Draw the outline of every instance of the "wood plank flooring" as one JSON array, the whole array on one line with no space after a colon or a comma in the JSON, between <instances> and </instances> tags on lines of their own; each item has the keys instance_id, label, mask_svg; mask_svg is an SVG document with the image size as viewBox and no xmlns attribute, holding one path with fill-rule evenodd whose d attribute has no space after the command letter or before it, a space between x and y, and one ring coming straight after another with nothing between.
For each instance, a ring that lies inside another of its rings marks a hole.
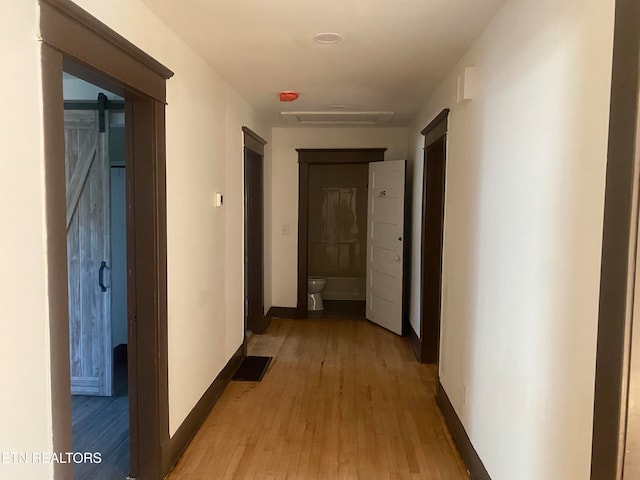
<instances>
[{"instance_id":1,"label":"wood plank flooring","mask_svg":"<svg viewBox=\"0 0 640 480\"><path fill-rule=\"evenodd\" d=\"M450 437L434 399L436 376L435 368L417 363L406 338L399 337L365 320L308 319L304 320L275 319L265 334L251 337L248 354L274 356L273 360L262 382L231 382L169 478L175 480L253 479L265 480L288 479L437 480L456 480L470 478Z\"/></svg>"},{"instance_id":2,"label":"wood plank flooring","mask_svg":"<svg viewBox=\"0 0 640 480\"><path fill-rule=\"evenodd\" d=\"M129 472L129 440L127 376L127 367L125 363L117 365L114 370L114 395L110 397L105 397L78 395L72 395L72 439L74 452L100 452L103 461L98 464L84 463L74 464L74 480L124 480Z\"/></svg>"},{"instance_id":3,"label":"wood plank flooring","mask_svg":"<svg viewBox=\"0 0 640 480\"><path fill-rule=\"evenodd\" d=\"M331 318L336 319L366 319L366 301L334 300L323 300L324 310L320 311L308 311L309 318L316 319L322 318L327 319Z\"/></svg>"}]
</instances>

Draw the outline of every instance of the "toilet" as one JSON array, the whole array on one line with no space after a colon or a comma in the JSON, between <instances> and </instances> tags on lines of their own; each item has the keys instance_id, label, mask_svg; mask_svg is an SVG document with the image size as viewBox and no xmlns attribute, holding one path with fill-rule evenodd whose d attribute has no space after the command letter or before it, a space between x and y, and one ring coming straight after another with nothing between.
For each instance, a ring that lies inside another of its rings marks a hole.
<instances>
[{"instance_id":1,"label":"toilet","mask_svg":"<svg viewBox=\"0 0 640 480\"><path fill-rule=\"evenodd\" d=\"M326 278L317 276L312 276L308 278L308 311L320 311L324 309L321 293L324 288L326 284Z\"/></svg>"}]
</instances>

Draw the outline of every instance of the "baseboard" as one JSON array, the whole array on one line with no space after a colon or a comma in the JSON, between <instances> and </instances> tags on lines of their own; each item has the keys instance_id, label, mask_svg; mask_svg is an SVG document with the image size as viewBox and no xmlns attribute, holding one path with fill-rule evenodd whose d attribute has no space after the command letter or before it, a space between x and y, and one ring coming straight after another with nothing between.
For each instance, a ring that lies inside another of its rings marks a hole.
<instances>
[{"instance_id":1,"label":"baseboard","mask_svg":"<svg viewBox=\"0 0 640 480\"><path fill-rule=\"evenodd\" d=\"M176 432L166 443L162 445L162 458L163 460L162 471L168 473L173 469L222 393L230 381L245 356L244 342L231 358L183 422Z\"/></svg>"},{"instance_id":2,"label":"baseboard","mask_svg":"<svg viewBox=\"0 0 640 480\"><path fill-rule=\"evenodd\" d=\"M268 311L266 316L269 318L294 319L299 318L296 308L290 307L282 307L272 306Z\"/></svg>"},{"instance_id":3,"label":"baseboard","mask_svg":"<svg viewBox=\"0 0 640 480\"><path fill-rule=\"evenodd\" d=\"M418 362L422 362L421 355L422 350L421 341L417 334L414 330L412 326L408 326L408 334L411 346Z\"/></svg>"},{"instance_id":4,"label":"baseboard","mask_svg":"<svg viewBox=\"0 0 640 480\"><path fill-rule=\"evenodd\" d=\"M470 474L472 480L492 480L471 442L449 398L440 382L439 381L436 396L436 401L441 411L454 441Z\"/></svg>"}]
</instances>

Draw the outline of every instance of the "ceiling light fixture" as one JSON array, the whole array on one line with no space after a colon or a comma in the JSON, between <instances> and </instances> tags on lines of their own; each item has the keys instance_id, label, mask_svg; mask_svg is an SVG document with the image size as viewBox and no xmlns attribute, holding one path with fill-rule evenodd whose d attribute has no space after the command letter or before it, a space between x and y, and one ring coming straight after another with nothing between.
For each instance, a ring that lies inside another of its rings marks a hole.
<instances>
[{"instance_id":1,"label":"ceiling light fixture","mask_svg":"<svg viewBox=\"0 0 640 480\"><path fill-rule=\"evenodd\" d=\"M337 33L332 33L326 32L328 33L319 33L312 36L313 40L318 43L323 44L337 44L343 40L343 36Z\"/></svg>"}]
</instances>

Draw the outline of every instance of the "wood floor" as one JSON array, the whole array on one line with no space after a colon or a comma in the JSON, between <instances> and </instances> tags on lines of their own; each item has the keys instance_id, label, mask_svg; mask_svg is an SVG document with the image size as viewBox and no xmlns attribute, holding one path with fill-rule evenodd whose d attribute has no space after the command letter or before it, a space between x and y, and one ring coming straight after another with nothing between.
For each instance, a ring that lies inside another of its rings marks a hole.
<instances>
[{"instance_id":1,"label":"wood floor","mask_svg":"<svg viewBox=\"0 0 640 480\"><path fill-rule=\"evenodd\" d=\"M324 305L324 309L320 311L309 311L308 313L310 318L315 319L322 318L327 319L331 318L336 319L366 319L366 301L334 300L325 300L323 301Z\"/></svg>"},{"instance_id":2,"label":"wood floor","mask_svg":"<svg viewBox=\"0 0 640 480\"><path fill-rule=\"evenodd\" d=\"M273 356L273 360L262 382L231 382L169 478L173 480L252 479L266 480L275 479L321 480L340 479L382 480L387 479L455 480L470 478L450 437L434 399L435 368L417 363L406 338L401 338L364 320L309 319L305 320L287 320L275 319L265 334L252 336L248 354Z\"/></svg>"},{"instance_id":3,"label":"wood floor","mask_svg":"<svg viewBox=\"0 0 640 480\"><path fill-rule=\"evenodd\" d=\"M74 480L124 480L129 472L129 437L127 379L127 367L125 363L114 366L114 395L110 397L72 395L72 435L74 452L100 452L102 460L99 464L84 463L74 464Z\"/></svg>"}]
</instances>

